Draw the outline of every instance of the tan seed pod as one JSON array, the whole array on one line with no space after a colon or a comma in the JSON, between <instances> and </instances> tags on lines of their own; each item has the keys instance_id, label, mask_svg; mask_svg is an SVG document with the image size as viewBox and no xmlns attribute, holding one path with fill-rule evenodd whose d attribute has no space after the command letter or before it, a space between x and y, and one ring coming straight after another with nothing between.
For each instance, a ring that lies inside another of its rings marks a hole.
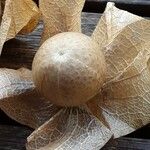
<instances>
[{"instance_id":1,"label":"tan seed pod","mask_svg":"<svg viewBox=\"0 0 150 150\"><path fill-rule=\"evenodd\" d=\"M61 33L54 36L46 41L41 47L38 51L34 59L32 68L33 74L33 79L37 87L42 94L50 101L55 104L63 106L76 106L84 103L97 94L103 84L105 80L105 73L106 71L104 58L102 52L100 51L97 43L89 37L85 35L80 33L67 32L65 33Z\"/></svg>"}]
</instances>

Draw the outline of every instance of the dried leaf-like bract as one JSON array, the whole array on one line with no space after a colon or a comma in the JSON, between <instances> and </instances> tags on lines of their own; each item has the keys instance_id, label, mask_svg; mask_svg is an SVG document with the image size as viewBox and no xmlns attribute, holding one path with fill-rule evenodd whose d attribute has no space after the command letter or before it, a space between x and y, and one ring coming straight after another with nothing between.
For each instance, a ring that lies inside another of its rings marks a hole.
<instances>
[{"instance_id":1,"label":"dried leaf-like bract","mask_svg":"<svg viewBox=\"0 0 150 150\"><path fill-rule=\"evenodd\" d=\"M86 150L97 149L97 150L103 146L110 138L112 134L110 133L109 129L104 126L97 118L93 116L83 108L64 108L58 112L52 119L47 122L37 130L31 134L28 138L27 150L39 149L42 150L57 150L61 149L70 150L77 150L75 149Z\"/></svg>"},{"instance_id":2,"label":"dried leaf-like bract","mask_svg":"<svg viewBox=\"0 0 150 150\"><path fill-rule=\"evenodd\" d=\"M27 125L33 128L37 128L54 115L58 112L60 108L55 106L52 104L45 101L44 100L39 94L36 90L34 85L32 79L31 71L23 68L18 70L8 69L0 69L0 108L8 115L15 120L25 125Z\"/></svg>"},{"instance_id":3,"label":"dried leaf-like bract","mask_svg":"<svg viewBox=\"0 0 150 150\"><path fill-rule=\"evenodd\" d=\"M99 97L96 98L97 104L96 108L99 109L99 116L97 111L96 113L100 118L102 114L108 124L115 137L119 137L127 134L149 123L150 121L150 72L149 68L150 55L150 21L145 19L129 13L125 11L117 9L112 3L109 3L106 10L103 15L98 25L93 34L93 38L98 42L101 49L104 53L107 65L107 81L103 87Z\"/></svg>"},{"instance_id":4,"label":"dried leaf-like bract","mask_svg":"<svg viewBox=\"0 0 150 150\"><path fill-rule=\"evenodd\" d=\"M2 6L0 18L2 18L2 20L0 19L1 23L0 21L0 55L2 50L4 42L15 37L19 32L22 33L27 33L32 31L35 27L38 22L40 14L39 13L38 7L36 5L32 0L6 0L5 3L5 9L4 6L4 1L1 2L1 8Z\"/></svg>"},{"instance_id":5,"label":"dried leaf-like bract","mask_svg":"<svg viewBox=\"0 0 150 150\"><path fill-rule=\"evenodd\" d=\"M4 9L5 4L5 0L1 0L0 3L0 24L1 26L2 17Z\"/></svg>"},{"instance_id":6,"label":"dried leaf-like bract","mask_svg":"<svg viewBox=\"0 0 150 150\"><path fill-rule=\"evenodd\" d=\"M50 37L58 33L65 32L73 31L74 32L81 32L81 13L85 0L48 0L40 0L39 3L40 8L44 22L44 32L42 38L42 40L43 42Z\"/></svg>"},{"instance_id":7,"label":"dried leaf-like bract","mask_svg":"<svg viewBox=\"0 0 150 150\"><path fill-rule=\"evenodd\" d=\"M116 138L127 134L134 131L150 122L150 21L127 12L116 8L113 3L108 3L105 11L93 34L90 39L95 42L97 46L96 50L100 50L104 53L107 68L106 81L101 84L101 88L95 97L89 100L88 102L76 107L59 107L52 104L48 100L48 98L43 98L36 90L30 71L26 69L17 70L7 69L0 69L0 108L12 118L20 122L33 128L38 128L28 137L27 150L75 150L79 149L84 150L99 150L112 136ZM85 0L53 0L49 1L43 0L39 0L45 27L42 41L60 32L74 31L80 32L80 19L81 11ZM43 48L45 53L42 53L41 58L34 64L37 65L51 62L44 59L56 60L49 64L53 71L50 70L49 66L43 67L42 73L47 75L44 71L45 68L51 73L49 78L46 83L46 84L52 88L47 88L48 94L53 90L56 96L60 90L59 74L57 72L57 66L61 61L66 63L64 74L67 73L68 68L67 55L61 51L63 46L61 44L59 51L55 50L60 43L63 44L63 42L59 42L55 43L52 39L46 41L45 44L47 49ZM58 36L64 35L68 35L67 40L69 39L69 44L71 47L68 51L75 45L77 46L71 51L78 50L78 46L76 40L74 45L71 45L73 43L69 36L74 34L67 33L56 35L53 39ZM77 59L79 63L82 62L79 58L83 55L82 51L77 51L77 53L72 53ZM50 48L48 44L50 40L54 49ZM92 80L84 80L88 78L84 78L83 82L87 83ZM54 83L59 86L56 87L50 85L51 80L54 86ZM90 63L86 65L84 63L84 69L88 68ZM45 84L45 76L41 76L44 77L41 83ZM82 57L84 61L91 57ZM98 62L91 63L90 70L93 65ZM11 19L10 18L6 21L10 24ZM65 87L68 82L64 82L63 87ZM8 37L14 37L10 33ZM77 69L77 75L79 70L83 70L81 69ZM72 73L70 77L75 77ZM72 63L75 67L78 65ZM32 74L34 76L34 68ZM61 79L65 81L65 77ZM71 78L73 82L75 78ZM76 33L80 35L82 33Z\"/></svg>"}]
</instances>

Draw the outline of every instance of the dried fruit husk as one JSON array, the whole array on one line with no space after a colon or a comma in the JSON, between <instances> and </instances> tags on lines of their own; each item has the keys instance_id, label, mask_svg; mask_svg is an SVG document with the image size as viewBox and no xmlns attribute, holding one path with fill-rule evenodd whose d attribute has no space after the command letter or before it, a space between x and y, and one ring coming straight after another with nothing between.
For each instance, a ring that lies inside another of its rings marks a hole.
<instances>
[{"instance_id":1,"label":"dried fruit husk","mask_svg":"<svg viewBox=\"0 0 150 150\"><path fill-rule=\"evenodd\" d=\"M5 3L2 1L1 6L1 17L0 36L0 55L2 50L4 42L6 41L13 38L20 32L25 33L23 34L31 32L35 27L38 22L40 14L37 5L31 0L6 0ZM4 5L5 4L5 7Z\"/></svg>"},{"instance_id":2,"label":"dried fruit husk","mask_svg":"<svg viewBox=\"0 0 150 150\"><path fill-rule=\"evenodd\" d=\"M2 16L4 11L5 1L6 0L1 0L0 3L0 24L1 26Z\"/></svg>"},{"instance_id":3,"label":"dried fruit husk","mask_svg":"<svg viewBox=\"0 0 150 150\"><path fill-rule=\"evenodd\" d=\"M103 54L99 49L98 44L90 37L80 33L70 32L66 32L64 33L60 33L47 40L42 45L39 49L34 59L32 67L33 80L37 88L46 99L52 103L57 105L64 106L78 106L83 104L97 94L105 81L106 72L106 68L105 61Z\"/></svg>"},{"instance_id":4,"label":"dried fruit husk","mask_svg":"<svg viewBox=\"0 0 150 150\"><path fill-rule=\"evenodd\" d=\"M85 0L46 0L39 0L39 4L40 10L42 14L42 18L44 22L44 29L41 43L42 43L47 39L59 33L64 32L81 32L81 14L83 6L84 6Z\"/></svg>"}]
</instances>

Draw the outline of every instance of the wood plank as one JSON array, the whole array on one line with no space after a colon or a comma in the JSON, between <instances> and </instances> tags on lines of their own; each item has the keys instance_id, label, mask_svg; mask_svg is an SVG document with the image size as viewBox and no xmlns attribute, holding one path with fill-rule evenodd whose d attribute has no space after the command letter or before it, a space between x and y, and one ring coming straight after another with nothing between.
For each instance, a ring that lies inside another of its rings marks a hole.
<instances>
[{"instance_id":1,"label":"wood plank","mask_svg":"<svg viewBox=\"0 0 150 150\"><path fill-rule=\"evenodd\" d=\"M105 147L101 149L104 150L150 150L150 140L140 139L132 138L122 137L114 140L112 140L107 143L107 145L103 146Z\"/></svg>"},{"instance_id":2,"label":"wood plank","mask_svg":"<svg viewBox=\"0 0 150 150\"><path fill-rule=\"evenodd\" d=\"M126 10L133 13L141 16L150 17L150 0L86 0L86 1L83 11L87 12L91 12L102 13L104 10L106 6L106 3L110 1L113 2L115 2L116 6L121 9ZM39 0L33 0L37 3L37 5Z\"/></svg>"},{"instance_id":3,"label":"wood plank","mask_svg":"<svg viewBox=\"0 0 150 150\"><path fill-rule=\"evenodd\" d=\"M17 69L23 66L29 68L31 68L32 61L34 56L36 52L39 47L40 36L42 32L42 27L43 29L42 23L40 23L36 30L32 33L28 35L24 36L19 35L16 38L9 41L5 44L2 55L0 61L0 67L5 67ZM20 150L24 149L24 145L26 141L26 137L33 131L31 129L24 127L9 127L9 130L7 126L1 126L0 135L0 150ZM88 34L86 35L91 35L92 32L100 17L100 14L90 13L83 13L82 18L82 23L83 33ZM0 124L7 124L20 125L5 116L4 113L0 113ZM149 129L147 128L143 130L142 129L142 133L146 133ZM19 145L18 143L19 140Z\"/></svg>"},{"instance_id":4,"label":"wood plank","mask_svg":"<svg viewBox=\"0 0 150 150\"><path fill-rule=\"evenodd\" d=\"M117 3L128 4L133 4L146 5L150 5L150 0L85 0L88 2L98 3L103 2L109 2L109 1Z\"/></svg>"},{"instance_id":5,"label":"wood plank","mask_svg":"<svg viewBox=\"0 0 150 150\"><path fill-rule=\"evenodd\" d=\"M0 150L25 150L25 148L26 138L30 135L33 130L24 126L25 127L8 126L4 125L0 125ZM106 144L102 150L149 150L150 148L150 139L145 140L141 139L122 137L123 138L114 139L116 140L111 140Z\"/></svg>"},{"instance_id":6,"label":"wood plank","mask_svg":"<svg viewBox=\"0 0 150 150\"><path fill-rule=\"evenodd\" d=\"M34 56L36 52L39 47L40 39L43 27L41 21L39 25L35 31L28 35L18 35L16 38L9 41L5 43L2 54L0 60L0 67L5 67L17 69L17 68L24 67L31 68L32 61ZM90 35L95 27L100 17L100 14L90 13L83 13L82 16L82 25L83 33Z\"/></svg>"},{"instance_id":7,"label":"wood plank","mask_svg":"<svg viewBox=\"0 0 150 150\"><path fill-rule=\"evenodd\" d=\"M106 3L110 1L115 3L118 8L129 11L130 12L141 16L150 17L150 0L86 0L85 7L84 6L84 11L89 12L93 12L102 13L104 10L106 6Z\"/></svg>"},{"instance_id":8,"label":"wood plank","mask_svg":"<svg viewBox=\"0 0 150 150\"><path fill-rule=\"evenodd\" d=\"M25 150L25 148L26 138L30 135L33 130L26 127L22 127L8 126L0 125L0 150Z\"/></svg>"},{"instance_id":9,"label":"wood plank","mask_svg":"<svg viewBox=\"0 0 150 150\"><path fill-rule=\"evenodd\" d=\"M118 3L132 4L140 4L138 5L145 4L150 4L150 0L86 0L86 2L91 2L95 3L100 2L105 2L112 1ZM38 5L39 0L34 0Z\"/></svg>"},{"instance_id":10,"label":"wood plank","mask_svg":"<svg viewBox=\"0 0 150 150\"><path fill-rule=\"evenodd\" d=\"M9 40L9 41L5 43L0 60L0 67L4 67L17 69L21 67L25 67L31 69L32 61L35 54L40 45L39 46L40 40L40 39L43 27L42 22L40 22L40 23L36 29L30 34L26 35L18 35L15 39ZM101 14L97 13L85 13L85 11L82 15L82 31L87 35L91 35L96 25L100 18Z\"/></svg>"},{"instance_id":11,"label":"wood plank","mask_svg":"<svg viewBox=\"0 0 150 150\"><path fill-rule=\"evenodd\" d=\"M39 47L40 37L42 32L42 28L43 28L42 22L40 22L40 23L36 29L35 30L35 31L28 35L18 35L15 39L9 40L9 41L5 43L2 54L0 58L0 68L4 68L2 67L17 69L23 67L25 67L31 69L32 61L36 52ZM95 27L100 18L100 14L90 13L83 13L82 16L82 25L83 33L85 33L88 35L90 35ZM0 110L0 124L18 125L19 124L8 117Z\"/></svg>"}]
</instances>

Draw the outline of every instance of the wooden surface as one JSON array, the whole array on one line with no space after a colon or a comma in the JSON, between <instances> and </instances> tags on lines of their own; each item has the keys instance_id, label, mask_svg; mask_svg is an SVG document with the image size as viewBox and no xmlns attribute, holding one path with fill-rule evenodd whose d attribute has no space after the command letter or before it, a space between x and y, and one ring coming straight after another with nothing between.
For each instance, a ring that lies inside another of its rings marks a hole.
<instances>
[{"instance_id":1,"label":"wooden surface","mask_svg":"<svg viewBox=\"0 0 150 150\"><path fill-rule=\"evenodd\" d=\"M135 139L137 138L133 139L125 137L123 137L113 140L109 141L104 147L104 148L101 149L103 150L150 150L150 140L140 139Z\"/></svg>"},{"instance_id":2,"label":"wooden surface","mask_svg":"<svg viewBox=\"0 0 150 150\"><path fill-rule=\"evenodd\" d=\"M111 1L116 3L129 4L137 4L142 5L142 4L146 5L150 5L150 0L85 0L88 2L98 3L96 2L100 3L101 2L106 2Z\"/></svg>"},{"instance_id":3,"label":"wooden surface","mask_svg":"<svg viewBox=\"0 0 150 150\"><path fill-rule=\"evenodd\" d=\"M150 0L86 0L86 2L106 2L111 1L119 3L123 3L136 4L150 4ZM33 0L37 3L38 3L39 0Z\"/></svg>"},{"instance_id":4,"label":"wooden surface","mask_svg":"<svg viewBox=\"0 0 150 150\"><path fill-rule=\"evenodd\" d=\"M24 67L31 68L32 61L35 54L35 53L39 47L40 38L42 31L43 26L41 22L40 24L34 32L28 35L24 36L19 35L16 38L9 41L5 43L2 54L0 60L0 67L4 67L13 68L18 69L16 68ZM88 13L83 13L82 18L82 23L83 33L85 33L88 35L90 35L95 27L100 17L100 14Z\"/></svg>"},{"instance_id":5,"label":"wooden surface","mask_svg":"<svg viewBox=\"0 0 150 150\"><path fill-rule=\"evenodd\" d=\"M85 7L84 6L84 11L91 12L95 12L102 13L104 11L106 4L106 3L110 1L115 2L115 3L118 8L126 10L133 13L141 16L150 17L150 0L86 0Z\"/></svg>"},{"instance_id":6,"label":"wooden surface","mask_svg":"<svg viewBox=\"0 0 150 150\"><path fill-rule=\"evenodd\" d=\"M36 52L39 47L40 37L42 30L42 23L40 23L40 24L34 32L28 35L24 36L18 36L14 39L11 40L6 43L3 49L2 55L0 59L0 67L5 67L17 69L21 67L24 67L31 68L32 61L34 56ZM32 132L32 130L28 128L23 126L21 127L16 127L20 125L10 119L8 119L1 111L0 114L0 124L12 124L16 126L12 126L0 125L0 150L24 150L25 148L26 137ZM110 141L107 145L103 150L115 150L113 149L122 150L150 150L150 138L148 135L147 137L149 139L139 140L141 139L127 138L118 138L120 139ZM90 35L95 27L100 17L100 14L88 13L83 13L82 18L82 22L83 33ZM150 128L147 127L142 130L145 138L146 133L148 133ZM130 137L135 137L135 134L131 134Z\"/></svg>"},{"instance_id":7,"label":"wooden surface","mask_svg":"<svg viewBox=\"0 0 150 150\"><path fill-rule=\"evenodd\" d=\"M6 126L0 125L0 150L25 150L25 148L26 138L31 134L32 130L26 127L22 127L10 126Z\"/></svg>"},{"instance_id":8,"label":"wooden surface","mask_svg":"<svg viewBox=\"0 0 150 150\"><path fill-rule=\"evenodd\" d=\"M110 2L115 2L116 6L120 8L128 11L141 16L150 17L150 0L86 0L86 1L83 11L88 12L93 12L102 13L104 10L107 2L112 1ZM33 0L37 3L37 5L39 0Z\"/></svg>"},{"instance_id":9,"label":"wooden surface","mask_svg":"<svg viewBox=\"0 0 150 150\"><path fill-rule=\"evenodd\" d=\"M32 130L26 127L7 126L0 125L0 150L25 150L25 147L26 139L30 134L32 131ZM112 140L111 140L106 144L102 150L150 150L150 140L142 139L133 139L125 137L123 137L118 139Z\"/></svg>"}]
</instances>

